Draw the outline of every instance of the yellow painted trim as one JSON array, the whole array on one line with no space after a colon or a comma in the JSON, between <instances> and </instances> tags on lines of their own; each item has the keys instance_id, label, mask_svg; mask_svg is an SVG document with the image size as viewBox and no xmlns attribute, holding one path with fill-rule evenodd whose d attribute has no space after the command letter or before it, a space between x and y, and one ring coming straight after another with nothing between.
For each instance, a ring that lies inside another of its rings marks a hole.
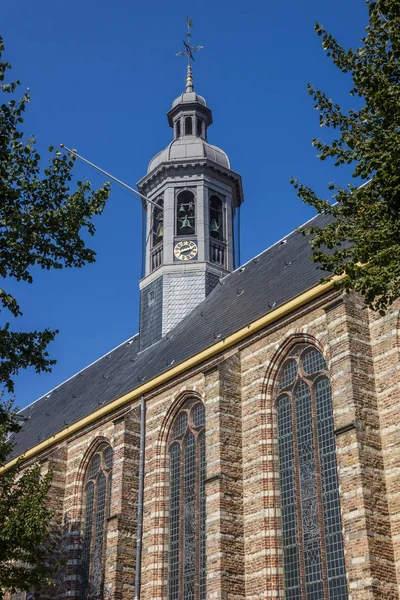
<instances>
[{"instance_id":1,"label":"yellow painted trim","mask_svg":"<svg viewBox=\"0 0 400 600\"><path fill-rule=\"evenodd\" d=\"M334 287L334 283L341 277L335 276L328 283L318 284L246 326L179 364L128 393L118 398L87 416L26 451L25 453L9 462L0 469L0 474L10 468L20 459L26 460L33 457L42 451L72 435L84 427L94 422L155 388L232 346L300 307L315 299Z\"/></svg>"}]
</instances>

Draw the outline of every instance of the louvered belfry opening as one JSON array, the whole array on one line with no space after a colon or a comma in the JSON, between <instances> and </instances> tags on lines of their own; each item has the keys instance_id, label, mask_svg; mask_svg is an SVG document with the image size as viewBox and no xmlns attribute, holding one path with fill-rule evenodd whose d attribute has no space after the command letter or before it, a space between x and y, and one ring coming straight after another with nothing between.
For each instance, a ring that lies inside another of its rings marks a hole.
<instances>
[{"instance_id":1,"label":"louvered belfry opening","mask_svg":"<svg viewBox=\"0 0 400 600\"><path fill-rule=\"evenodd\" d=\"M206 467L205 444L205 414L204 405L196 399L191 399L184 404L173 424L169 440L169 536L168 559L168 600L206 600L206 506L205 489Z\"/></svg>"},{"instance_id":2,"label":"louvered belfry opening","mask_svg":"<svg viewBox=\"0 0 400 600\"><path fill-rule=\"evenodd\" d=\"M99 600L103 598L106 543L106 525L110 510L110 505L112 478L113 450L107 443L101 443L92 457L86 471L84 486L83 506L84 514L83 539L80 594L81 599Z\"/></svg>"},{"instance_id":3,"label":"louvered belfry opening","mask_svg":"<svg viewBox=\"0 0 400 600\"><path fill-rule=\"evenodd\" d=\"M333 417L330 380L327 364L321 353L311 345L299 344L287 355L278 375L276 404L279 454L280 493L284 566L285 598L289 600L346 600L348 596L345 568Z\"/></svg>"}]
</instances>

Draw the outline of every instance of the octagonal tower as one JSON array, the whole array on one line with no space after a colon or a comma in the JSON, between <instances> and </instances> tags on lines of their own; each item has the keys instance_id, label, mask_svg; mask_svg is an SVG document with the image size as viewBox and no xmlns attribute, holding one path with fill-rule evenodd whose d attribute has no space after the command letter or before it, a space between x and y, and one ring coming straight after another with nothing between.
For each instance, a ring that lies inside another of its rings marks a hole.
<instances>
[{"instance_id":1,"label":"octagonal tower","mask_svg":"<svg viewBox=\"0 0 400 600\"><path fill-rule=\"evenodd\" d=\"M187 66L186 91L175 99L168 114L168 122L173 131L173 141L150 161L147 173L138 183L138 188L141 193L158 204L159 208L149 203L143 203L146 214L145 273L140 283L140 337L142 350L162 338L206 297L222 277L235 268L234 237L234 216L243 199L241 176L232 170L227 154L219 148L208 143L208 128L212 123L212 114L204 98L194 92L191 66Z\"/></svg>"}]
</instances>

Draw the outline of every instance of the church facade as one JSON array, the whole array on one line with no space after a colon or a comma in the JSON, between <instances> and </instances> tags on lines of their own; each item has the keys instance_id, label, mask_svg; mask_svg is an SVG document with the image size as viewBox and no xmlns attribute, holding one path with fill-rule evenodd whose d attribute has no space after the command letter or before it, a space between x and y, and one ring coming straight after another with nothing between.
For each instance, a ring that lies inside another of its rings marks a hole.
<instances>
[{"instance_id":1,"label":"church facade","mask_svg":"<svg viewBox=\"0 0 400 600\"><path fill-rule=\"evenodd\" d=\"M15 458L23 454L27 465L37 460L54 473L48 501L55 510L55 523L62 529L66 566L54 588L35 590L36 597L129 600L251 600L273 598L292 600L399 600L400 571L400 369L399 304L383 317L367 310L358 296L343 294L330 283L320 284L321 273L311 260L308 240L296 230L244 265L235 265L235 215L243 200L241 176L231 169L227 154L207 141L212 114L204 99L195 92L189 66L185 92L175 100L167 116L174 138L167 148L154 157L138 188L149 201L144 203L147 217L145 275L140 284L140 332L23 410L24 430L16 437ZM317 216L316 220L322 227L327 217Z\"/></svg>"}]
</instances>

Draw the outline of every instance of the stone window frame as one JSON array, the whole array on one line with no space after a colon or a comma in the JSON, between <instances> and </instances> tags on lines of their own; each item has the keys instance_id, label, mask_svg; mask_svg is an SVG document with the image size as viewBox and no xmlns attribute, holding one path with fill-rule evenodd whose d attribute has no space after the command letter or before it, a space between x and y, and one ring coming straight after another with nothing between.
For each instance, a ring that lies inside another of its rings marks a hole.
<instances>
[{"instance_id":1,"label":"stone window frame","mask_svg":"<svg viewBox=\"0 0 400 600\"><path fill-rule=\"evenodd\" d=\"M328 578L327 551L325 541L327 529L324 520L323 486L318 437L319 433L316 404L316 386L325 379L329 384L330 430L331 437L335 443L335 437L333 415L333 405L331 389L331 377L323 353L315 344L307 340L297 340L281 356L276 370L272 390L273 410L277 443L278 473L278 495L280 499L281 519L281 532L280 547L283 557L285 598L287 593L287 581L285 575L286 563L284 547L285 526L284 519L288 515L287 510L283 503L283 490L280 464L281 464L279 427L278 402L286 396L290 401L290 420L293 451L293 477L296 533L297 537L299 584L298 592L288 596L297 600L307 600L314 597L311 589L307 595L306 582L306 574L304 556L304 546L302 514L299 453L298 436L296 417L296 393L299 389L300 383L305 382L309 390L313 453L315 468L315 481L317 514L322 575L322 591L321 600L329 599L329 583L333 578ZM346 588L338 598L343 599L348 598L348 586L344 555L343 527L341 518L337 461L335 462L337 505L340 525L339 532L341 544L341 560L344 573L341 575L344 579ZM303 367L303 357L311 351L318 353L324 363L324 367L309 374ZM295 377L285 385L280 386L281 376L292 360L297 362ZM335 444L335 458L337 449ZM287 478L284 483L287 487Z\"/></svg>"},{"instance_id":2,"label":"stone window frame","mask_svg":"<svg viewBox=\"0 0 400 600\"><path fill-rule=\"evenodd\" d=\"M113 462L114 458L112 446L105 440L100 440L92 450L88 458L85 466L82 484L82 551L80 569L80 586L79 595L82 599L87 600L91 599L96 600L103 596L104 588L105 570L106 562L107 528L111 505ZM99 567L100 575L100 580L98 594L91 592L90 587L93 574L95 552L98 500L98 480L101 473L105 478L105 487L104 512L102 527L101 546L101 555ZM91 515L88 514L87 507L87 488L90 483L93 483L93 503ZM96 456L100 456L100 461L98 470L93 474L90 473L90 469ZM90 542L88 550L85 546L85 540L88 523L90 528ZM109 467L106 462L106 451L111 450L111 464Z\"/></svg>"},{"instance_id":3,"label":"stone window frame","mask_svg":"<svg viewBox=\"0 0 400 600\"><path fill-rule=\"evenodd\" d=\"M166 596L169 600L206 600L206 507L205 484L206 477L205 464L206 459L205 436L206 425L205 420L205 406L203 400L196 395L188 395L183 401L174 415L168 434L166 448L166 463L169 515L167 526L167 563ZM194 559L195 569L193 589L193 594L185 592L184 583L184 542L184 531L185 509L184 495L185 491L185 480L184 475L185 471L184 448L189 432L195 436L195 492L195 524ZM178 550L178 587L176 588L171 580L171 531L173 492L173 481L171 475L171 449L179 443L180 452L179 457L180 461L179 468L179 508L177 514L178 531L179 535ZM203 407L203 424L198 426L194 425L192 413L197 406ZM177 428L180 418L185 412L187 417L187 423L182 431L178 432ZM201 470L203 466L203 481L201 490ZM203 516L203 533L201 529L201 520ZM199 556L202 550L203 556Z\"/></svg>"}]
</instances>

